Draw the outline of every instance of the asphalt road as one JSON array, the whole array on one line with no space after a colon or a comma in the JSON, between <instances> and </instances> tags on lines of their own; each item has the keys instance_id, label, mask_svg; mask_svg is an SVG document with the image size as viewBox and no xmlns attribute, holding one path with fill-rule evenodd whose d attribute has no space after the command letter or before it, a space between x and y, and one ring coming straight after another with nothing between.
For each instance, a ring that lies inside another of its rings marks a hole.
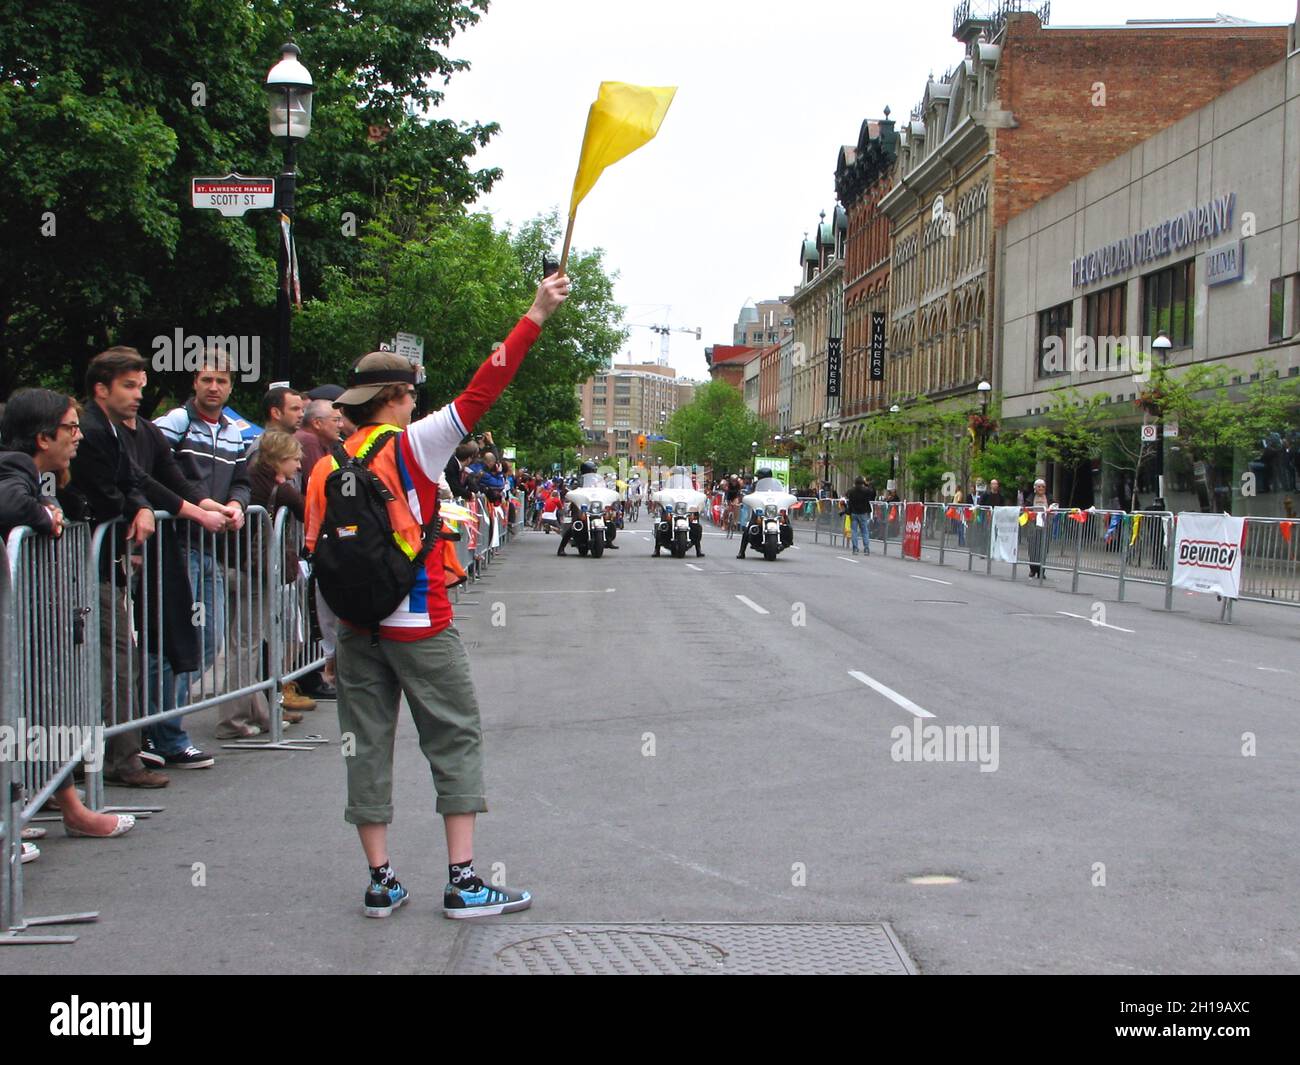
<instances>
[{"instance_id":1,"label":"asphalt road","mask_svg":"<svg viewBox=\"0 0 1300 1065\"><path fill-rule=\"evenodd\" d=\"M1215 601L1183 596L1165 613L1162 589L1130 587L1131 603L1114 603L1114 582L1086 581L1077 596L1058 574L1043 587L950 565L861 556L810 542L808 529L775 563L734 559L736 543L710 530L703 559L653 558L644 532L628 528L604 559L555 558L556 537L526 533L460 601L457 623L470 649L484 718L491 813L480 819L476 863L482 873L503 862L507 882L531 889L537 902L511 922L889 922L922 973L1223 973L1300 971L1299 853L1294 841L1300 761L1300 611L1241 603L1234 625L1220 625ZM223 751L214 770L175 773L161 812L119 841L69 840L52 831L39 862L26 866L29 914L100 909L75 946L0 947L0 972L440 972L460 925L439 915L445 856L428 776L408 718L399 731L393 861L414 900L386 922L361 917L366 872L353 829L342 822L343 778L337 748L305 753ZM918 727L997 726L963 761L901 761ZM339 736L331 703L292 730ZM190 719L196 741L213 746L214 711ZM958 878L954 884L912 884L928 874ZM142 793L113 790L109 799L130 803Z\"/></svg>"}]
</instances>

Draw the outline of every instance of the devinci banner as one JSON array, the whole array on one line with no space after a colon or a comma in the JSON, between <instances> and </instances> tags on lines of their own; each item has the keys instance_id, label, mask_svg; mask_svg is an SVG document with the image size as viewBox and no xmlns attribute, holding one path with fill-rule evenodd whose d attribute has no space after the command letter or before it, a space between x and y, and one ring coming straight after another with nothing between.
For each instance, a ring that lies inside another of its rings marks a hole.
<instances>
[{"instance_id":1,"label":"devinci banner","mask_svg":"<svg viewBox=\"0 0 1300 1065\"><path fill-rule=\"evenodd\" d=\"M1220 514L1180 513L1177 517L1173 578L1173 586L1201 593L1216 593L1228 598L1238 598L1242 563L1242 544L1244 537L1244 518Z\"/></svg>"}]
</instances>

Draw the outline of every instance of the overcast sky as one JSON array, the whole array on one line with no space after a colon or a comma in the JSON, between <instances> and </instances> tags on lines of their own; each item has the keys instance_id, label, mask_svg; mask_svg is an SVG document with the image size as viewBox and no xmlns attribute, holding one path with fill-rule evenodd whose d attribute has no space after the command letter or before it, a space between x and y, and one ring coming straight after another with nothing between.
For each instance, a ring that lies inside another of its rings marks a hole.
<instances>
[{"instance_id":1,"label":"overcast sky","mask_svg":"<svg viewBox=\"0 0 1300 1065\"><path fill-rule=\"evenodd\" d=\"M895 4L818 0L494 0L480 24L454 40L450 53L471 62L471 70L453 76L440 112L447 118L500 122L501 132L476 160L505 172L494 191L479 203L501 222L516 224L550 208L566 212L587 113L602 79L679 88L657 138L608 170L579 208L573 244L604 247L628 322L704 328L702 341L678 332L671 335L670 363L682 375L707 380L704 346L732 341L732 326L744 300L789 295L797 281L799 241L835 203L833 173L840 144L855 143L863 118L879 118L886 105L899 122L921 98L929 72L939 75L962 58L963 48L951 35L953 3L924 0ZM1296 18L1295 0L1052 0L1051 26L1120 24L1129 18L1213 17L1217 10L1256 22L1285 23ZM632 328L624 354L653 361L661 339L647 328Z\"/></svg>"}]
</instances>

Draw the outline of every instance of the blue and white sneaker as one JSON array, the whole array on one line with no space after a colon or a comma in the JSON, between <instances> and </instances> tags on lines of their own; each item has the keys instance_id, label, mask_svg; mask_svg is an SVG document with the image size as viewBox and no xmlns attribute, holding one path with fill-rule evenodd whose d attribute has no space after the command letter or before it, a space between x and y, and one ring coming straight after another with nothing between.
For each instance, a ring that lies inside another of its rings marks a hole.
<instances>
[{"instance_id":1,"label":"blue and white sneaker","mask_svg":"<svg viewBox=\"0 0 1300 1065\"><path fill-rule=\"evenodd\" d=\"M398 881L394 880L386 885L379 885L372 881L365 894L364 903L365 916L373 918L386 918L409 899L409 893Z\"/></svg>"},{"instance_id":2,"label":"blue and white sneaker","mask_svg":"<svg viewBox=\"0 0 1300 1065\"><path fill-rule=\"evenodd\" d=\"M483 884L475 891L466 890L449 883L444 890L444 917L458 919L497 915L524 910L531 906L532 898L530 892L499 889Z\"/></svg>"}]
</instances>

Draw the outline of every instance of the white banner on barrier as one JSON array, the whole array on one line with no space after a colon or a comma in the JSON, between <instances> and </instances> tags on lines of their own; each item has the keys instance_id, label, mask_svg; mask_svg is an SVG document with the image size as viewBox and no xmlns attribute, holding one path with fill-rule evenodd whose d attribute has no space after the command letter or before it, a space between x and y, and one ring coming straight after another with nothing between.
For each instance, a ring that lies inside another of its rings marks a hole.
<instances>
[{"instance_id":1,"label":"white banner on barrier","mask_svg":"<svg viewBox=\"0 0 1300 1065\"><path fill-rule=\"evenodd\" d=\"M1227 598L1237 598L1239 594L1245 519L1222 514L1180 513L1177 519L1173 580L1173 586L1201 593L1216 593Z\"/></svg>"},{"instance_id":2,"label":"white banner on barrier","mask_svg":"<svg viewBox=\"0 0 1300 1065\"><path fill-rule=\"evenodd\" d=\"M1022 509L1017 506L1001 506L993 508L993 541L991 553L993 559L1013 564L1017 562L1019 534L1019 519Z\"/></svg>"}]
</instances>

